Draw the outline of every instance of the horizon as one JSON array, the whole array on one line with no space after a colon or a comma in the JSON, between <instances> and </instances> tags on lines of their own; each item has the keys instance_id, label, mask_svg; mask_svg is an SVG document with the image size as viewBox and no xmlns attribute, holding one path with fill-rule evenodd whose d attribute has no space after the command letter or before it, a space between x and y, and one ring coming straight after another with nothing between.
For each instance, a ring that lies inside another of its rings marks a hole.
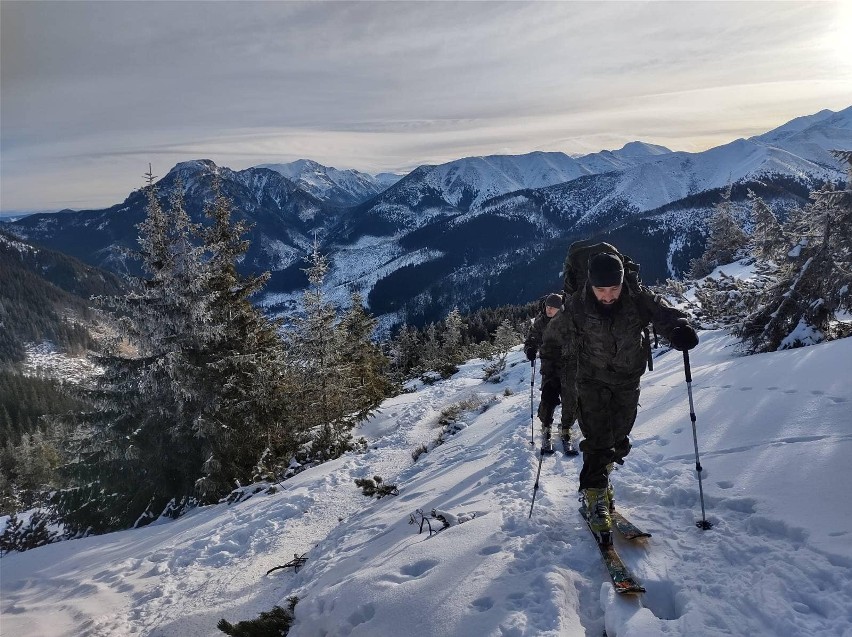
<instances>
[{"instance_id":1,"label":"horizon","mask_svg":"<svg viewBox=\"0 0 852 637\"><path fill-rule=\"evenodd\" d=\"M772 130L798 117L847 108L852 90L852 2L773 4L770 13L764 3L408 3L348 2L40 3L0 2L2 33L0 109L0 215L71 209L100 209L115 205L144 183L142 175L150 162L160 174L180 162L203 158L233 169L307 159L342 170L405 174L422 164L441 164L467 157L554 152L575 156L620 148L634 140L692 154Z\"/></svg>"}]
</instances>

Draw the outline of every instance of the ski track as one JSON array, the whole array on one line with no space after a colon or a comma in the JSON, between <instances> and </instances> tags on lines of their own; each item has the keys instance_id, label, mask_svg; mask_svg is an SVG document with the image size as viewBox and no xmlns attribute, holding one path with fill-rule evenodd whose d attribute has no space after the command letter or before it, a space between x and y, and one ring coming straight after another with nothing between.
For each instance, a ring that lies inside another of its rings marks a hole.
<instances>
[{"instance_id":1,"label":"ski track","mask_svg":"<svg viewBox=\"0 0 852 637\"><path fill-rule=\"evenodd\" d=\"M851 446L852 434L817 428L808 435L781 435L747 444L725 446L720 432L698 421L703 443L705 505L713 530L699 530L700 506L690 427L676 361L659 359L659 371L646 377L631 455L613 474L617 505L653 538L629 543L616 535L616 549L647 591L643 596L617 597L578 510L577 483L581 457L545 456L532 517L528 518L539 457L540 432L536 426L536 447L530 445L529 369L516 349L502 385L481 382L482 361L466 363L455 377L388 400L363 430L373 432L367 453L350 454L282 482L275 495L259 494L235 505L201 508L176 521L76 542L81 551L109 552L111 561L79 562L76 572L61 564L42 581L24 578L4 586L2 608L6 626L21 626L27 612L49 604L71 629L53 634L101 637L218 635L215 625L221 616L233 622L252 617L296 593L300 598L291 637L387 635L395 613L406 622L398 632L405 635L431 617L430 636L487 635L506 637L582 635L632 637L651 635L849 635L852 613L852 557L821 549L806 530L780 520L762 498L739 485L749 477L724 474L716 462L737 462L807 444ZM837 384L825 389L721 383L741 361L694 368L697 411L724 391L782 398L777 410L797 409L819 426L824 410L843 410L851 395ZM440 410L476 393L488 407L461 415L462 431L413 462L412 450L438 437ZM406 523L408 512L436 508L477 513L473 520L431 536ZM401 495L377 500L362 495L352 480L375 475L399 486ZM305 552L309 561L298 574L287 568L266 576L267 570ZM94 596L106 602L102 612L84 612L76 601ZM849 529L831 527L826 536L849 541ZM369 601L357 602L359 587L370 587ZM406 601L416 585L417 604ZM679 418L685 425L665 428Z\"/></svg>"}]
</instances>

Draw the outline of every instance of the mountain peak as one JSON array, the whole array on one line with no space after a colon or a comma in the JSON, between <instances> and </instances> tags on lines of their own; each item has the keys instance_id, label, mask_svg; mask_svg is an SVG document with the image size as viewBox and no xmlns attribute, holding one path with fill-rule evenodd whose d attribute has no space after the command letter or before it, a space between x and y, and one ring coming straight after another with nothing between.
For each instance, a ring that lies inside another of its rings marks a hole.
<instances>
[{"instance_id":1,"label":"mountain peak","mask_svg":"<svg viewBox=\"0 0 852 637\"><path fill-rule=\"evenodd\" d=\"M664 146L651 144L646 142L639 141L627 142L621 149L611 152L618 156L634 158L640 158L668 154L673 151Z\"/></svg>"},{"instance_id":2,"label":"mountain peak","mask_svg":"<svg viewBox=\"0 0 852 637\"><path fill-rule=\"evenodd\" d=\"M851 107L837 113L828 109L824 109L816 113L795 118L778 127L760 135L751 137L752 140L757 140L770 143L779 141L790 137L796 134L823 123L837 115L852 111Z\"/></svg>"},{"instance_id":3,"label":"mountain peak","mask_svg":"<svg viewBox=\"0 0 852 637\"><path fill-rule=\"evenodd\" d=\"M313 160L307 159L299 159L292 162L276 164L262 164L255 167L272 170L297 184L302 189L321 200L340 205L355 205L385 190L389 184L387 179L380 180L368 174L352 169L342 170L325 166Z\"/></svg>"},{"instance_id":4,"label":"mountain peak","mask_svg":"<svg viewBox=\"0 0 852 637\"><path fill-rule=\"evenodd\" d=\"M168 175L180 175L190 173L208 172L218 170L218 166L211 160L207 159L198 159L194 160L190 160L178 163L169 171Z\"/></svg>"}]
</instances>

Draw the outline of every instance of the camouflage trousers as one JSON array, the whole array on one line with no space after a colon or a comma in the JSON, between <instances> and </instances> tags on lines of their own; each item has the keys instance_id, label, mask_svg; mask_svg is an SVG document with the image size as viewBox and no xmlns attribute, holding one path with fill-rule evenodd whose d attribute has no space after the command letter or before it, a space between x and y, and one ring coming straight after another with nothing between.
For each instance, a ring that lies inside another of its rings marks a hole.
<instances>
[{"instance_id":1,"label":"camouflage trousers","mask_svg":"<svg viewBox=\"0 0 852 637\"><path fill-rule=\"evenodd\" d=\"M581 380L577 383L579 424L584 437L579 447L583 455L583 465L580 475L580 489L595 488L605 488L608 484L607 465L614 462L622 465L631 448L629 436L636 418L640 391L638 382L625 385L612 385L590 380Z\"/></svg>"},{"instance_id":2,"label":"camouflage trousers","mask_svg":"<svg viewBox=\"0 0 852 637\"><path fill-rule=\"evenodd\" d=\"M561 419L561 431L568 431L576 419L576 394L571 387L566 387L557 374L542 375L541 396L537 414L543 424L547 425L552 423L555 410L558 405L562 404Z\"/></svg>"}]
</instances>

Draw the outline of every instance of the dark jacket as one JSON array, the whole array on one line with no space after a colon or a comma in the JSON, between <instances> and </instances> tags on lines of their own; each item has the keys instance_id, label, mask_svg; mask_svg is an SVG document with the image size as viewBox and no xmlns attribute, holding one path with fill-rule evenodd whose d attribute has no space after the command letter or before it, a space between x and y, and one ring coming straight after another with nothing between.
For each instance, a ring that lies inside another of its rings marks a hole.
<instances>
[{"instance_id":1,"label":"dark jacket","mask_svg":"<svg viewBox=\"0 0 852 637\"><path fill-rule=\"evenodd\" d=\"M561 357L563 369L576 371L577 381L592 380L617 385L637 383L646 369L649 343L644 328L652 322L659 333L668 338L675 327L687 324L687 315L672 306L659 295L655 295L642 285L637 292L624 284L619 301L609 310L602 308L588 286L574 293L567 304L571 311L563 312L559 321L551 323L550 329L562 346Z\"/></svg>"},{"instance_id":2,"label":"dark jacket","mask_svg":"<svg viewBox=\"0 0 852 637\"><path fill-rule=\"evenodd\" d=\"M537 353L542 344L544 330L552 319L543 312L540 312L536 317L531 327L528 335L524 343L524 352L527 353L531 351Z\"/></svg>"}]
</instances>

